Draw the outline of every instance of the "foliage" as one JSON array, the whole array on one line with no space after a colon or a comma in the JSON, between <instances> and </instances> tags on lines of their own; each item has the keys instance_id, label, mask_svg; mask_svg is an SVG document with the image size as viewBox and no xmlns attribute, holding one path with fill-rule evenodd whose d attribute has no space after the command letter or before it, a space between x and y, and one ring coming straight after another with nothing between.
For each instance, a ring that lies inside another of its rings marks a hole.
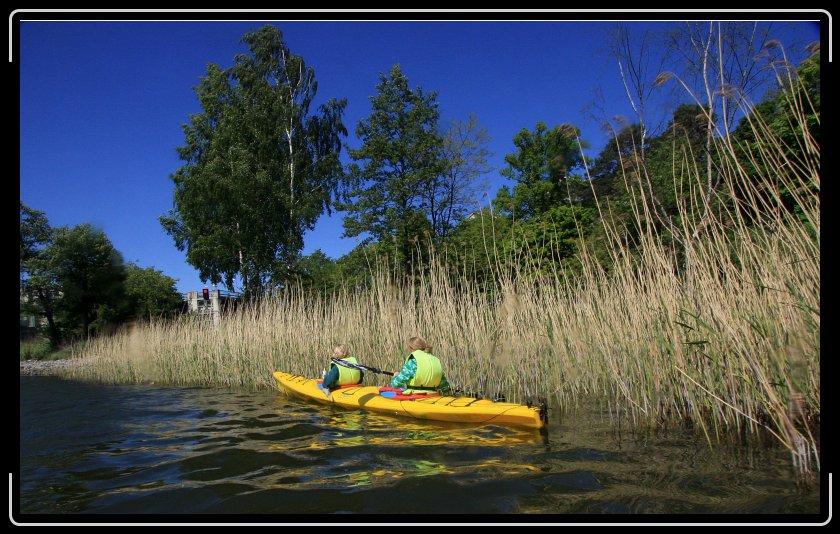
<instances>
[{"instance_id":1,"label":"foliage","mask_svg":"<svg viewBox=\"0 0 840 534\"><path fill-rule=\"evenodd\" d=\"M56 287L54 279L50 276L45 261L44 250L52 241L52 231L44 212L30 208L20 201L20 255L19 259L20 271L20 314L42 316L47 319L48 334L51 345L56 346L61 342L61 336L55 321L55 301Z\"/></svg>"},{"instance_id":2,"label":"foliage","mask_svg":"<svg viewBox=\"0 0 840 534\"><path fill-rule=\"evenodd\" d=\"M53 243L47 251L48 265L55 277L61 297L55 304L67 331L87 339L92 330L100 330L107 324L117 322L125 316L124 299L125 271L121 254L115 249L103 231L88 224L82 224L71 228L63 227L55 229Z\"/></svg>"},{"instance_id":3,"label":"foliage","mask_svg":"<svg viewBox=\"0 0 840 534\"><path fill-rule=\"evenodd\" d=\"M51 344L48 339L31 339L33 340L21 341L19 351L20 357L20 361L29 360L41 360L48 359L52 351Z\"/></svg>"},{"instance_id":4,"label":"foliage","mask_svg":"<svg viewBox=\"0 0 840 534\"><path fill-rule=\"evenodd\" d=\"M145 268L130 263L126 265L125 294L128 307L134 317L146 319L157 317L172 317L183 309L183 300L176 287L176 280L151 267Z\"/></svg>"},{"instance_id":5,"label":"foliage","mask_svg":"<svg viewBox=\"0 0 840 534\"><path fill-rule=\"evenodd\" d=\"M605 125L607 130L611 135L610 139L595 159L589 163L586 172L587 181L580 184L570 184L575 197L580 199L581 205L592 207L596 206L598 200L613 196L623 189L621 178L622 169L630 162L635 155L644 152L648 147L642 146L641 129L640 124L631 124L621 121L616 127L610 124ZM647 145L650 139L645 139Z\"/></svg>"},{"instance_id":6,"label":"foliage","mask_svg":"<svg viewBox=\"0 0 840 534\"><path fill-rule=\"evenodd\" d=\"M632 175L651 200L655 212L653 216L659 224L668 227L677 224L678 203L690 194L692 183L706 177L699 169L704 169L710 156L705 146L708 126L706 114L701 106L693 104L682 104L674 111L672 119L663 133L657 137L652 139L642 167L637 164L632 169Z\"/></svg>"},{"instance_id":7,"label":"foliage","mask_svg":"<svg viewBox=\"0 0 840 534\"><path fill-rule=\"evenodd\" d=\"M22 277L27 269L27 263L31 260L36 257L40 250L49 245L52 231L44 212L30 208L20 201L20 270Z\"/></svg>"},{"instance_id":8,"label":"foliage","mask_svg":"<svg viewBox=\"0 0 840 534\"><path fill-rule=\"evenodd\" d=\"M539 121L532 132L524 128L512 139L518 151L504 156L508 166L500 174L517 182L511 193L505 186L497 196L497 205L506 212L512 214L518 219L526 219L537 216L559 205L568 204L572 201L567 186L567 177L582 165L581 147L587 147L585 143L578 144L579 130L575 127L567 124L557 126L549 130L545 123Z\"/></svg>"},{"instance_id":9,"label":"foliage","mask_svg":"<svg viewBox=\"0 0 840 534\"><path fill-rule=\"evenodd\" d=\"M356 133L362 143L361 148L348 151L355 163L348 165L348 175L353 185L347 196L352 200L341 207L348 212L344 219L345 237L354 237L366 234L362 243L394 241L398 259L405 272L410 272L415 244L422 238L424 243L429 243L433 227L427 216L433 207L435 181L445 167L441 152L443 140L438 131L439 112L435 93L425 93L421 86L411 90L408 80L399 65L394 65L388 75L381 74L376 96L371 97L371 114L357 123Z\"/></svg>"},{"instance_id":10,"label":"foliage","mask_svg":"<svg viewBox=\"0 0 840 534\"><path fill-rule=\"evenodd\" d=\"M35 315L46 319L45 331L51 350L58 349L66 339L83 338L111 331L118 325L133 317L171 317L182 309L183 302L175 287L176 281L153 268L142 268L133 264L124 265L121 254L115 249L103 231L88 224L51 229L43 212L29 208L21 202L21 314ZM33 342L21 347L21 354L40 354L37 343Z\"/></svg>"},{"instance_id":11,"label":"foliage","mask_svg":"<svg viewBox=\"0 0 840 534\"><path fill-rule=\"evenodd\" d=\"M89 223L71 227L60 227L52 230L51 244L28 259L25 264L27 275L21 286L25 298L20 311L46 317L48 334L54 347L58 346L64 336L76 336L84 338L110 324L117 323L125 317L124 298L124 287L125 273L121 257L102 230L92 227Z\"/></svg>"},{"instance_id":12,"label":"foliage","mask_svg":"<svg viewBox=\"0 0 840 534\"><path fill-rule=\"evenodd\" d=\"M326 295L332 294L340 288L342 284L342 279L339 267L334 260L328 257L322 250L318 249L308 256L302 256L296 267L296 278L301 287L309 290L313 290Z\"/></svg>"}]
</instances>

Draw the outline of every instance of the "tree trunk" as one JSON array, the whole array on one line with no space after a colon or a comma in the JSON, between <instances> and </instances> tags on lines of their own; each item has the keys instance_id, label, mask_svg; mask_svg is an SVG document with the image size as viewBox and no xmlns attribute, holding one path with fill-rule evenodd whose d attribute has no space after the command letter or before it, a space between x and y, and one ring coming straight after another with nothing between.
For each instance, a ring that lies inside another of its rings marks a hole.
<instances>
[{"instance_id":1,"label":"tree trunk","mask_svg":"<svg viewBox=\"0 0 840 534\"><path fill-rule=\"evenodd\" d=\"M48 303L48 301L42 289L38 289L38 298L44 311L43 313L48 323L50 341L53 347L58 347L61 342L61 334L55 322L54 315L52 308Z\"/></svg>"}]
</instances>

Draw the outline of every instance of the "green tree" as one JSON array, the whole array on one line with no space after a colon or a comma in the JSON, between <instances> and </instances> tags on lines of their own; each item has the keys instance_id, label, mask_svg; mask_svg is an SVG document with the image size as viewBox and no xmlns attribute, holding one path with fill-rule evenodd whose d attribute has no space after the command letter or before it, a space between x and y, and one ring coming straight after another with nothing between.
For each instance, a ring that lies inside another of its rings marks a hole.
<instances>
[{"instance_id":1,"label":"green tree","mask_svg":"<svg viewBox=\"0 0 840 534\"><path fill-rule=\"evenodd\" d=\"M49 268L49 255L47 251L52 241L53 230L50 226L44 212L30 208L20 201L20 270L21 312L44 317L47 321L47 332L52 347L57 347L61 341L61 333L56 320L56 301L58 297L58 284L53 272Z\"/></svg>"},{"instance_id":2,"label":"green tree","mask_svg":"<svg viewBox=\"0 0 840 534\"><path fill-rule=\"evenodd\" d=\"M63 338L58 319L58 301L60 297L60 291L55 272L51 267L51 250L48 249L30 260L27 267L28 275L26 279L22 284L22 289L25 299L21 304L21 312L44 317L47 322L47 334L53 347L58 347L61 343Z\"/></svg>"},{"instance_id":3,"label":"green tree","mask_svg":"<svg viewBox=\"0 0 840 534\"><path fill-rule=\"evenodd\" d=\"M640 124L632 124L620 123L617 128L607 125L612 136L599 154L589 165L587 176L589 183L585 183L573 189L575 196L581 199L581 204L590 207L596 206L596 200L600 202L614 195L623 188L622 172L633 167L633 160L647 148L642 146L642 129Z\"/></svg>"},{"instance_id":4,"label":"green tree","mask_svg":"<svg viewBox=\"0 0 840 534\"><path fill-rule=\"evenodd\" d=\"M55 229L53 243L47 252L49 269L53 272L60 294L56 304L63 323L69 332L88 339L92 331L100 331L105 325L117 322L124 317L124 292L125 270L121 254L114 247L103 231L87 223L71 227L60 227Z\"/></svg>"},{"instance_id":5,"label":"green tree","mask_svg":"<svg viewBox=\"0 0 840 534\"><path fill-rule=\"evenodd\" d=\"M578 139L579 130L571 125L558 126L550 130L543 122L538 122L533 132L523 128L513 139L518 152L505 155L508 166L500 173L518 183L511 190L507 185L500 188L493 203L494 209L486 208L476 211L459 223L447 241L447 263L460 273L468 273L489 289L499 273L536 272L551 273L576 252L580 235L588 233L592 225L593 209L578 206L583 200L584 183L572 172L582 166L581 148L588 145Z\"/></svg>"},{"instance_id":6,"label":"green tree","mask_svg":"<svg viewBox=\"0 0 840 534\"><path fill-rule=\"evenodd\" d=\"M349 289L357 289L370 286L378 273L399 273L398 269L395 269L396 247L394 241L361 243L336 261L337 273L342 282L343 286Z\"/></svg>"},{"instance_id":7,"label":"green tree","mask_svg":"<svg viewBox=\"0 0 840 534\"><path fill-rule=\"evenodd\" d=\"M271 282L277 283L287 277L303 246L303 235L331 205L342 186L343 174L339 158L342 136L348 135L341 119L347 101L332 99L310 112L317 89L314 71L301 57L291 53L277 27L267 25L242 37L250 53L237 55L233 66L225 70L214 64L208 65L207 74L195 89L203 111L190 116L190 124L184 126L186 144L178 148L179 156L186 163L170 177L175 182L174 209L160 221L179 249L187 252L187 261L198 269L201 277L214 283L224 283L231 291L238 276L247 295L261 294Z\"/></svg>"},{"instance_id":8,"label":"green tree","mask_svg":"<svg viewBox=\"0 0 840 534\"><path fill-rule=\"evenodd\" d=\"M152 267L142 268L129 262L126 266L125 291L125 297L132 314L136 318L170 317L180 312L183 306L183 300L176 287L177 280L165 275Z\"/></svg>"},{"instance_id":9,"label":"green tree","mask_svg":"<svg viewBox=\"0 0 840 534\"><path fill-rule=\"evenodd\" d=\"M20 271L22 278L28 270L27 263L37 256L39 252L50 244L52 231L44 212L30 208L20 201Z\"/></svg>"},{"instance_id":10,"label":"green tree","mask_svg":"<svg viewBox=\"0 0 840 534\"><path fill-rule=\"evenodd\" d=\"M125 272L121 256L104 233L87 223L73 227L60 227L52 230L52 243L27 262L27 273L24 290L28 298L27 310L44 316L48 322L49 335L52 343L55 347L68 335L86 338L92 333L101 331L105 326L117 323L126 317L124 293Z\"/></svg>"},{"instance_id":11,"label":"green tree","mask_svg":"<svg viewBox=\"0 0 840 534\"><path fill-rule=\"evenodd\" d=\"M317 291L325 295L329 295L340 287L342 282L338 267L335 261L329 258L322 250L318 249L311 254L302 257L297 265L297 275L301 286L305 289Z\"/></svg>"},{"instance_id":12,"label":"green tree","mask_svg":"<svg viewBox=\"0 0 840 534\"><path fill-rule=\"evenodd\" d=\"M578 146L579 129L568 124L557 126L550 131L544 122L538 122L533 132L523 128L514 138L514 144L519 151L504 156L508 167L501 171L502 175L517 182L511 193L507 188L503 188L497 198L497 202L504 210L513 214L516 219L534 217L559 205L567 205L577 200L570 197L567 179L571 173L582 165L581 147L589 147L584 141Z\"/></svg>"},{"instance_id":13,"label":"green tree","mask_svg":"<svg viewBox=\"0 0 840 534\"><path fill-rule=\"evenodd\" d=\"M362 243L394 241L401 266L408 272L415 250L422 250L420 238L429 239L434 231L428 214L435 209L429 202L434 196L434 184L444 167L441 151L442 138L438 131L439 112L435 93L425 93L421 87L411 88L399 65L394 65L388 75L381 74L376 96L371 97L372 113L357 123L356 134L362 142L361 148L348 151L354 162L347 167L354 188L348 194L349 202L342 206L348 212L344 219L345 237L353 237L367 234Z\"/></svg>"}]
</instances>

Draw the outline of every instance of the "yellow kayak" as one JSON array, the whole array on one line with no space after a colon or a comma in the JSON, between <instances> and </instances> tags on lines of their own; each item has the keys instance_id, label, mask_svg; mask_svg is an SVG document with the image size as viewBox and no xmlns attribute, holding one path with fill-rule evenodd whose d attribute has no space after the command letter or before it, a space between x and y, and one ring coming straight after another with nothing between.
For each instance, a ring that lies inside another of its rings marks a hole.
<instances>
[{"instance_id":1,"label":"yellow kayak","mask_svg":"<svg viewBox=\"0 0 840 534\"><path fill-rule=\"evenodd\" d=\"M273 375L280 391L302 398L352 409L362 409L380 413L439 421L509 425L539 428L545 426L541 408L518 404L465 397L439 396L429 396L425 398L400 399L383 396L378 386L346 386L332 391L329 399L318 386L319 380L277 371Z\"/></svg>"}]
</instances>

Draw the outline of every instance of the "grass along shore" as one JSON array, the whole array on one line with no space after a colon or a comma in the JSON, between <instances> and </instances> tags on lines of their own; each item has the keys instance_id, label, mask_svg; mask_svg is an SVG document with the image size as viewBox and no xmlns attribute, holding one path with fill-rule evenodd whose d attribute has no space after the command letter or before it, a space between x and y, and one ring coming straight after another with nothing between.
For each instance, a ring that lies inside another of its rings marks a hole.
<instances>
[{"instance_id":1,"label":"grass along shore","mask_svg":"<svg viewBox=\"0 0 840 534\"><path fill-rule=\"evenodd\" d=\"M613 267L607 273L585 249L581 254L582 274L569 278L559 271L535 281L528 273L509 273L498 267L498 282L491 296L469 278L452 279L443 259L437 257L413 286L394 281L381 270L368 289L342 292L329 299L291 291L281 298L255 302L224 318L216 329L192 317L143 325L115 336L92 341L76 356L90 358L91 364L66 369L67 376L116 383L153 381L158 384L242 386L271 389L273 370L319 377L334 344L347 343L360 363L397 371L404 358L405 339L419 334L433 344L450 382L468 391L504 392L508 400L521 402L545 396L562 405L572 405L584 394L616 400L640 426L692 421L712 444L725 434L770 432L790 450L795 464L805 471L819 468L819 443L812 427L818 424L820 409L820 213L819 192L819 148L812 138L802 140L808 151L805 161L790 162L766 125L755 117L753 127L765 144L754 156L768 172L758 179L748 176L726 137L714 141L720 158L721 187L710 194L705 173L675 153L675 190L689 191L669 240L654 224L656 209L644 186L645 169L637 160L628 164L624 181L634 203L638 244L631 250L622 239L622 228L611 226L607 205L600 206ZM795 210L782 209L781 188L793 193ZM368 374L365 382L384 384L384 376ZM678 252L665 242L680 241Z\"/></svg>"}]
</instances>

